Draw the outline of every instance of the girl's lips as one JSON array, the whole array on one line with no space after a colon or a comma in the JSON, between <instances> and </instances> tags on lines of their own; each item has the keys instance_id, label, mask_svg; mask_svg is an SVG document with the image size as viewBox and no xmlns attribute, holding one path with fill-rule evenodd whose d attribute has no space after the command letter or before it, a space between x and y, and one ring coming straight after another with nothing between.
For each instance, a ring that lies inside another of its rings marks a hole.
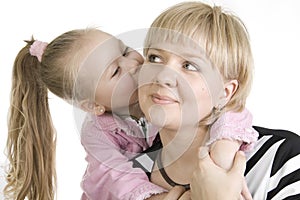
<instances>
[{"instance_id":1,"label":"girl's lips","mask_svg":"<svg viewBox=\"0 0 300 200\"><path fill-rule=\"evenodd\" d=\"M159 104L165 105L166 104L171 104L176 103L179 101L172 99L174 98L171 98L167 96L162 96L158 94L155 94L151 95L151 98L154 103Z\"/></svg>"}]
</instances>

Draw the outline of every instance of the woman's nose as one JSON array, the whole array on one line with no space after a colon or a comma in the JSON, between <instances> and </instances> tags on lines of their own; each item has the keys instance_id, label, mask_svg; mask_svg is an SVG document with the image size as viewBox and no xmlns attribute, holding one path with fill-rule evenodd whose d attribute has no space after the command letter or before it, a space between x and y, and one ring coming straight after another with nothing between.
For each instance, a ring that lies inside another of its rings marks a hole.
<instances>
[{"instance_id":1,"label":"woman's nose","mask_svg":"<svg viewBox=\"0 0 300 200\"><path fill-rule=\"evenodd\" d=\"M170 67L164 66L160 66L161 69L157 74L155 82L160 83L158 84L164 85L170 87L175 87L177 84L177 77L178 75L176 71Z\"/></svg>"}]
</instances>

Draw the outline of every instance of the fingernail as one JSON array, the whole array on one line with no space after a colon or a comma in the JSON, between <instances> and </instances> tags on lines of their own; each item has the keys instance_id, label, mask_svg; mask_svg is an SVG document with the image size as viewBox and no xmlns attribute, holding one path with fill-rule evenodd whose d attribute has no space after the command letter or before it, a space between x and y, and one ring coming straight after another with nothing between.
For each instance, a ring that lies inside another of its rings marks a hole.
<instances>
[{"instance_id":1,"label":"fingernail","mask_svg":"<svg viewBox=\"0 0 300 200\"><path fill-rule=\"evenodd\" d=\"M203 146L199 148L198 154L198 158L200 159L204 159L208 154L208 150L209 150L207 146Z\"/></svg>"}]
</instances>

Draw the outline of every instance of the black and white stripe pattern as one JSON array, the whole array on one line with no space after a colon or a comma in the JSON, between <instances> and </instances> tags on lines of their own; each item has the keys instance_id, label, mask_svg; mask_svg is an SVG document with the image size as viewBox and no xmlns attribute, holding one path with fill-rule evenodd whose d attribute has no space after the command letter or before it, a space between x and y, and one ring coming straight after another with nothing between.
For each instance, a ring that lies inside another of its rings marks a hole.
<instances>
[{"instance_id":1,"label":"black and white stripe pattern","mask_svg":"<svg viewBox=\"0 0 300 200\"><path fill-rule=\"evenodd\" d=\"M255 200L265 199L268 200L300 200L300 137L297 135L291 132L283 130L275 130L258 127L253 127L260 133L260 137L256 146L251 154L247 155L248 158L246 171L245 173L248 186Z\"/></svg>"},{"instance_id":2,"label":"black and white stripe pattern","mask_svg":"<svg viewBox=\"0 0 300 200\"><path fill-rule=\"evenodd\" d=\"M254 127L260 134L259 139L252 152L246 155L247 157L247 166L245 174L249 189L253 196L253 200L300 200L300 136L285 130L276 130L259 127ZM142 168L149 176L153 165L157 155L158 150L162 148L161 142L157 142L150 148L140 155L133 159L134 167Z\"/></svg>"}]
</instances>

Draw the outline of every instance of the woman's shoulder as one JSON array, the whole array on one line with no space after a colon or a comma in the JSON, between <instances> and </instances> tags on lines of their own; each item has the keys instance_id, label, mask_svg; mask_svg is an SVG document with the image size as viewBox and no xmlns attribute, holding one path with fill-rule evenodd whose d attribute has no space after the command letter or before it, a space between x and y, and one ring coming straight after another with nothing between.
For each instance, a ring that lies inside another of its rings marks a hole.
<instances>
[{"instance_id":1,"label":"woman's shoulder","mask_svg":"<svg viewBox=\"0 0 300 200\"><path fill-rule=\"evenodd\" d=\"M289 160L295 157L300 155L300 136L297 134L291 131L282 129L273 129L255 126L253 127L259 132L259 136L257 144L255 148L255 156L251 159L257 159L268 153L274 155L274 157L272 161L273 163L273 170L277 171L276 170L276 168L280 168L285 163Z\"/></svg>"},{"instance_id":2,"label":"woman's shoulder","mask_svg":"<svg viewBox=\"0 0 300 200\"><path fill-rule=\"evenodd\" d=\"M273 166L273 170L277 171L276 168L280 168L285 163L292 158L300 155L300 136L292 131L281 129L273 129L256 126L253 128L259 133L259 137L257 142L254 148L254 150L249 157L250 159L247 161L249 162L253 161L253 165L256 165L258 160L259 160L269 154L268 158L270 158L270 154L274 158L270 160ZM262 159L265 160L267 159Z\"/></svg>"},{"instance_id":3,"label":"woman's shoulder","mask_svg":"<svg viewBox=\"0 0 300 200\"><path fill-rule=\"evenodd\" d=\"M283 138L289 140L294 140L299 141L300 139L300 135L288 130L282 129L274 129L268 128L257 126L253 126L253 127L259 134L259 138L263 137L264 136L272 136L280 138Z\"/></svg>"},{"instance_id":4,"label":"woman's shoulder","mask_svg":"<svg viewBox=\"0 0 300 200\"><path fill-rule=\"evenodd\" d=\"M283 129L273 129L255 126L253 127L256 129L259 134L257 150L261 152L261 154L265 152L272 151L276 152L275 159L274 157L275 161L277 159L282 161L290 158L300 154L300 135L297 134L291 131Z\"/></svg>"},{"instance_id":5,"label":"woman's shoulder","mask_svg":"<svg viewBox=\"0 0 300 200\"><path fill-rule=\"evenodd\" d=\"M300 169L299 165L300 159L300 136L292 131L281 129L273 129L255 126L254 127L259 134L259 138L252 152L247 155L247 165L245 173L248 186L255 199L277 199L284 199L296 195L298 198L300 194Z\"/></svg>"}]
</instances>

